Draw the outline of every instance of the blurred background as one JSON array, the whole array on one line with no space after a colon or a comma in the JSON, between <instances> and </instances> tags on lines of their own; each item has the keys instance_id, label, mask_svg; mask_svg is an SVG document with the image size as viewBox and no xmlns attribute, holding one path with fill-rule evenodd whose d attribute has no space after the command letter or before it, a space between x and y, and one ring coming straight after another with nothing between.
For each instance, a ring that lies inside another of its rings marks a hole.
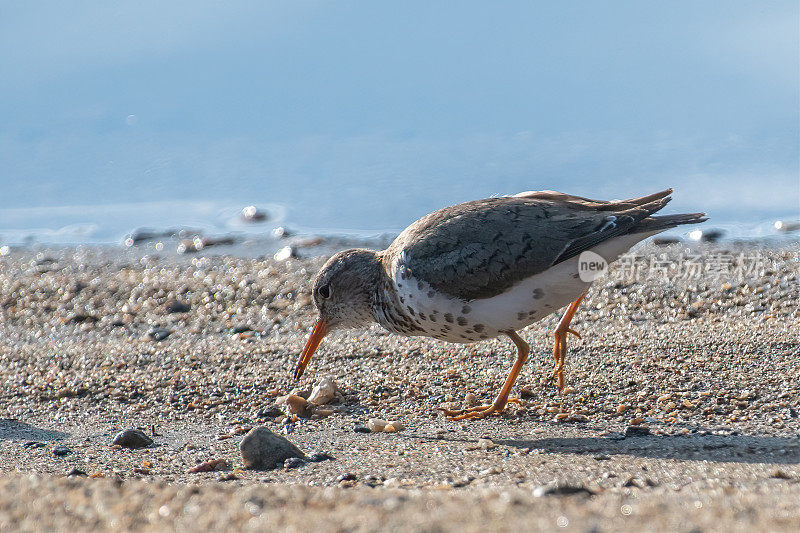
<instances>
[{"instance_id":1,"label":"blurred background","mask_svg":"<svg viewBox=\"0 0 800 533\"><path fill-rule=\"evenodd\" d=\"M797 1L661 2L622 1L404 3L327 1L216 2L143 0L135 2L3 2L0 6L0 243L115 243L136 228L194 227L221 233L253 230L238 216L243 206L256 205L272 222L319 233L399 231L424 213L458 202L534 189L552 189L606 199L643 195L671 186L677 189L671 211L706 211L729 236L757 237L773 233L775 220L796 220L800 211L798 79L798 5Z\"/></svg>"}]
</instances>

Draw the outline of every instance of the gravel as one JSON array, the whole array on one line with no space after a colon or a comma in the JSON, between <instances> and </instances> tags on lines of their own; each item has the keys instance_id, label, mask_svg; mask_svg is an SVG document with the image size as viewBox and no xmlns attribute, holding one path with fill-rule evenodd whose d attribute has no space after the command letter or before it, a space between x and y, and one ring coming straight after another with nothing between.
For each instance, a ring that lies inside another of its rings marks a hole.
<instances>
[{"instance_id":1,"label":"gravel","mask_svg":"<svg viewBox=\"0 0 800 533\"><path fill-rule=\"evenodd\" d=\"M584 338L570 341L566 392L559 394L552 379L552 332L559 317L550 317L522 331L533 353L514 390L522 400L498 417L457 423L443 419L435 407L490 401L498 391L513 361L513 346L501 338L467 346L391 335L376 329L335 333L325 340L299 384L290 376L315 317L308 291L311 277L326 259L144 256L99 248L14 251L0 260L0 493L16 495L0 502L0 529L170 529L178 527L242 527L246 524L353 529L550 529L563 525L580 530L649 529L798 530L800 521L800 336L798 249L720 244L639 248L638 282L621 275L627 264L613 267L609 278L596 283L572 324ZM268 471L245 470L238 444L256 426L264 426L305 450L326 450L334 459ZM757 268L698 276L666 275L687 256L715 256L757 258ZM307 419L285 414L274 401L290 393L306 397L325 378L336 384L336 396ZM114 435L128 428L144 428L154 444L137 450L108 446ZM363 433L370 418L399 422L405 429L391 433ZM224 458L233 471L188 473L195 465ZM53 456L55 446L69 447L69 455ZM171 332L159 341L148 333L159 330Z\"/></svg>"}]
</instances>

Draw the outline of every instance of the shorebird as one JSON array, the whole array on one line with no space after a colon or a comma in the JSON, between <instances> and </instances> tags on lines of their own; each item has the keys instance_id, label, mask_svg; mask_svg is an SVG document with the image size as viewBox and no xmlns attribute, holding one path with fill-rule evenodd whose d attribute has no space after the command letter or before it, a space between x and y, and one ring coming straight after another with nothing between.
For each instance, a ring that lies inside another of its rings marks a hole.
<instances>
[{"instance_id":1,"label":"shorebird","mask_svg":"<svg viewBox=\"0 0 800 533\"><path fill-rule=\"evenodd\" d=\"M564 364L567 352L567 333L578 334L569 325L592 280L579 273L581 254L591 252L609 263L643 239L678 225L704 222L704 213L652 216L670 201L671 189L646 196L622 201L599 201L552 191L529 191L512 196L483 199L440 209L412 223L383 251L352 249L338 252L325 263L313 282L313 299L319 315L293 377L299 380L324 336L335 328L358 328L376 322L391 332L409 336L425 336L456 343L472 343L506 334L517 347L517 358L496 399L490 404L459 410L440 409L451 419L480 418L503 411L509 401L510 392L530 352L528 344L518 335L517 331L569 305L554 333L554 374L560 390L564 388Z\"/></svg>"}]
</instances>

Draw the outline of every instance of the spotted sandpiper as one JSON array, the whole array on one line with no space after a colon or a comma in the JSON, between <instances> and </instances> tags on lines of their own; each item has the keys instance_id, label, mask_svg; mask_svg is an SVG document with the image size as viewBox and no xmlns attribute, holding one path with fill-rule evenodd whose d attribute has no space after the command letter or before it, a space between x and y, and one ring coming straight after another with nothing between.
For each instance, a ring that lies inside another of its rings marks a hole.
<instances>
[{"instance_id":1,"label":"spotted sandpiper","mask_svg":"<svg viewBox=\"0 0 800 533\"><path fill-rule=\"evenodd\" d=\"M320 314L294 373L296 379L300 378L323 337L335 328L357 328L376 322L391 332L409 336L426 336L455 343L472 343L506 334L517 347L517 359L493 404L460 410L441 410L452 419L480 418L505 410L511 390L529 354L529 346L516 332L569 304L555 331L554 357L556 364L554 374L561 390L564 386L564 365L567 349L567 333L577 334L569 325L592 280L579 274L579 258L583 252L593 252L609 263L643 239L678 225L704 222L704 213L652 216L670 201L671 189L646 196L622 201L599 201L552 191L525 192L512 196L483 199L443 208L416 221L403 231L386 250L349 249L336 254L323 266L313 282L313 300Z\"/></svg>"}]
</instances>

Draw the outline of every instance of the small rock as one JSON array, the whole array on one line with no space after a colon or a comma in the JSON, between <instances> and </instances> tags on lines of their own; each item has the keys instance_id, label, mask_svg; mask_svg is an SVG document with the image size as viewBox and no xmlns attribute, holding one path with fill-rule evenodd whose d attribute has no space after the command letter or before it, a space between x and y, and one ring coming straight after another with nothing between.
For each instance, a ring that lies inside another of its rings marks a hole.
<instances>
[{"instance_id":1,"label":"small rock","mask_svg":"<svg viewBox=\"0 0 800 533\"><path fill-rule=\"evenodd\" d=\"M369 427L358 425L357 424L354 428L354 432L359 433L370 433L372 432Z\"/></svg>"},{"instance_id":2,"label":"small rock","mask_svg":"<svg viewBox=\"0 0 800 533\"><path fill-rule=\"evenodd\" d=\"M281 416L286 416L278 407L273 405L263 409L257 412L256 415L258 418L269 419L275 419Z\"/></svg>"},{"instance_id":3,"label":"small rock","mask_svg":"<svg viewBox=\"0 0 800 533\"><path fill-rule=\"evenodd\" d=\"M71 449L65 446L57 446L53 448L52 452L54 456L61 457L68 455L72 453Z\"/></svg>"},{"instance_id":4,"label":"small rock","mask_svg":"<svg viewBox=\"0 0 800 533\"><path fill-rule=\"evenodd\" d=\"M629 423L630 426L636 426L641 425L645 421L643 417L637 417L632 419Z\"/></svg>"},{"instance_id":5,"label":"small rock","mask_svg":"<svg viewBox=\"0 0 800 533\"><path fill-rule=\"evenodd\" d=\"M153 440L140 430L136 429L126 429L117 434L111 443L125 448L136 449L145 447L153 444Z\"/></svg>"},{"instance_id":6,"label":"small rock","mask_svg":"<svg viewBox=\"0 0 800 533\"><path fill-rule=\"evenodd\" d=\"M267 214L253 205L242 208L241 215L242 220L250 223L259 222L263 221L267 219Z\"/></svg>"},{"instance_id":7,"label":"small rock","mask_svg":"<svg viewBox=\"0 0 800 533\"><path fill-rule=\"evenodd\" d=\"M297 468L304 465L306 462L305 460L297 457L290 457L284 461L283 465L285 469L292 469Z\"/></svg>"},{"instance_id":8,"label":"small rock","mask_svg":"<svg viewBox=\"0 0 800 533\"><path fill-rule=\"evenodd\" d=\"M547 485L536 487L533 491L533 497L540 497L552 495L555 496L561 496L581 494L589 496L596 493L583 485L577 485L553 483Z\"/></svg>"},{"instance_id":9,"label":"small rock","mask_svg":"<svg viewBox=\"0 0 800 533\"><path fill-rule=\"evenodd\" d=\"M771 473L770 477L778 479L792 479L792 476L780 469L776 469L771 472Z\"/></svg>"},{"instance_id":10,"label":"small rock","mask_svg":"<svg viewBox=\"0 0 800 533\"><path fill-rule=\"evenodd\" d=\"M784 232L789 233L787 232L792 232L800 230L800 222L792 221L785 221L779 220L774 223L774 227L777 231Z\"/></svg>"},{"instance_id":11,"label":"small rock","mask_svg":"<svg viewBox=\"0 0 800 533\"><path fill-rule=\"evenodd\" d=\"M227 460L223 459L213 459L201 463L192 468L188 470L188 473L196 473L216 471L220 470L224 470L231 467Z\"/></svg>"},{"instance_id":12,"label":"small rock","mask_svg":"<svg viewBox=\"0 0 800 533\"><path fill-rule=\"evenodd\" d=\"M620 404L616 409L616 413L619 415L623 414L628 408L629 406L626 404Z\"/></svg>"},{"instance_id":13,"label":"small rock","mask_svg":"<svg viewBox=\"0 0 800 533\"><path fill-rule=\"evenodd\" d=\"M284 261L293 258L297 257L297 252L293 247L289 246L285 246L278 251L274 255L274 261Z\"/></svg>"},{"instance_id":14,"label":"small rock","mask_svg":"<svg viewBox=\"0 0 800 533\"><path fill-rule=\"evenodd\" d=\"M471 392L466 394L464 402L465 407L472 407L477 405L478 404L478 400L477 396L473 393Z\"/></svg>"},{"instance_id":15,"label":"small rock","mask_svg":"<svg viewBox=\"0 0 800 533\"><path fill-rule=\"evenodd\" d=\"M301 396L294 394L291 394L277 398L275 402L276 405L284 405L289 415L296 415L305 418L310 416L309 404L307 400Z\"/></svg>"},{"instance_id":16,"label":"small rock","mask_svg":"<svg viewBox=\"0 0 800 533\"><path fill-rule=\"evenodd\" d=\"M385 426L383 431L389 433L393 433L405 429L405 427L402 423L395 421L389 421L389 423Z\"/></svg>"},{"instance_id":17,"label":"small rock","mask_svg":"<svg viewBox=\"0 0 800 533\"><path fill-rule=\"evenodd\" d=\"M191 309L190 305L180 301L176 300L169 300L165 305L165 309L169 314L176 313L182 313L189 312Z\"/></svg>"},{"instance_id":18,"label":"small rock","mask_svg":"<svg viewBox=\"0 0 800 533\"><path fill-rule=\"evenodd\" d=\"M625 437L630 437L645 436L650 434L650 428L646 426L627 426L624 433Z\"/></svg>"},{"instance_id":19,"label":"small rock","mask_svg":"<svg viewBox=\"0 0 800 533\"><path fill-rule=\"evenodd\" d=\"M356 481L358 477L354 474L350 473L344 473L337 477L336 481L342 483L340 482L347 481Z\"/></svg>"},{"instance_id":20,"label":"small rock","mask_svg":"<svg viewBox=\"0 0 800 533\"><path fill-rule=\"evenodd\" d=\"M86 472L76 467L74 467L65 475L68 477L78 476L79 477L83 477L88 476Z\"/></svg>"},{"instance_id":21,"label":"small rock","mask_svg":"<svg viewBox=\"0 0 800 533\"><path fill-rule=\"evenodd\" d=\"M643 488L646 486L643 481L631 475L630 474L622 484L623 487L630 487Z\"/></svg>"},{"instance_id":22,"label":"small rock","mask_svg":"<svg viewBox=\"0 0 800 533\"><path fill-rule=\"evenodd\" d=\"M374 418L370 418L368 421L367 426L370 430L372 432L376 433L383 432L385 428L390 422L380 419Z\"/></svg>"},{"instance_id":23,"label":"small rock","mask_svg":"<svg viewBox=\"0 0 800 533\"><path fill-rule=\"evenodd\" d=\"M332 401L336 396L338 388L332 380L328 378L322 378L317 385L313 388L307 401L319 405L323 405Z\"/></svg>"},{"instance_id":24,"label":"small rock","mask_svg":"<svg viewBox=\"0 0 800 533\"><path fill-rule=\"evenodd\" d=\"M579 423L585 423L589 421L589 419L586 415L580 414L570 414L566 421L568 422Z\"/></svg>"},{"instance_id":25,"label":"small rock","mask_svg":"<svg viewBox=\"0 0 800 533\"><path fill-rule=\"evenodd\" d=\"M315 452L307 457L306 460L309 462L320 462L328 460L335 460L335 458L326 452Z\"/></svg>"},{"instance_id":26,"label":"small rock","mask_svg":"<svg viewBox=\"0 0 800 533\"><path fill-rule=\"evenodd\" d=\"M275 434L262 425L254 428L247 433L240 444L240 451L246 468L260 469L258 468L270 469L283 464L285 460L292 457L305 458L305 454L287 439Z\"/></svg>"},{"instance_id":27,"label":"small rock","mask_svg":"<svg viewBox=\"0 0 800 533\"><path fill-rule=\"evenodd\" d=\"M167 338L172 332L171 330L163 328L151 328L148 332L148 337L152 340L157 341L161 341Z\"/></svg>"}]
</instances>

